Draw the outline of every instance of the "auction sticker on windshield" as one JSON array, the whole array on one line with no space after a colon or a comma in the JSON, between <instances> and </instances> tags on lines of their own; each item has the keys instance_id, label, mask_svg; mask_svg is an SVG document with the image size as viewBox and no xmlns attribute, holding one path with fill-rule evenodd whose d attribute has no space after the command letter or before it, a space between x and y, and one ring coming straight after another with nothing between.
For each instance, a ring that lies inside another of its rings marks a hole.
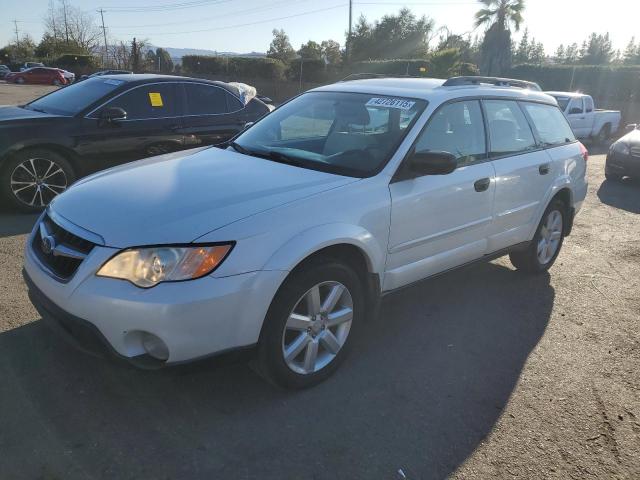
<instances>
[{"instance_id":1,"label":"auction sticker on windshield","mask_svg":"<svg viewBox=\"0 0 640 480\"><path fill-rule=\"evenodd\" d=\"M400 98L390 98L392 97L382 98L374 97L369 100L366 104L366 106L375 106L392 108L396 108L404 110L410 110L415 104L415 102Z\"/></svg>"}]
</instances>

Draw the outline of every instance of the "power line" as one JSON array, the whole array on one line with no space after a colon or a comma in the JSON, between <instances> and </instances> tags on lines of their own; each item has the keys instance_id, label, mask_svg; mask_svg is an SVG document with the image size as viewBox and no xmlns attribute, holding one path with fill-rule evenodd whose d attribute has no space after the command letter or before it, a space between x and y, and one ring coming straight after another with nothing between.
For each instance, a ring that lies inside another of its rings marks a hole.
<instances>
[{"instance_id":1,"label":"power line","mask_svg":"<svg viewBox=\"0 0 640 480\"><path fill-rule=\"evenodd\" d=\"M123 6L103 7L105 11L116 13L149 12L168 11L211 5L216 5L222 3L227 3L233 0L196 0L198 1L185 2L170 4L135 6Z\"/></svg>"},{"instance_id":2,"label":"power line","mask_svg":"<svg viewBox=\"0 0 640 480\"><path fill-rule=\"evenodd\" d=\"M332 6L291 15L280 17L267 19L259 21L245 23L226 26L195 30L172 32L154 32L154 35L174 35L207 32L237 28L272 22L282 20L303 16L346 7L346 4L342 3L342 4Z\"/></svg>"},{"instance_id":3,"label":"power line","mask_svg":"<svg viewBox=\"0 0 640 480\"><path fill-rule=\"evenodd\" d=\"M209 17L192 20L154 24L137 25L115 26L109 28L116 29L148 28L153 28L163 26L189 24L205 22L222 18L250 13L257 13L277 8L281 5L286 4L306 2L311 0L281 0L283 1L276 2L266 6L249 9L245 9L218 15L214 17Z\"/></svg>"}]
</instances>

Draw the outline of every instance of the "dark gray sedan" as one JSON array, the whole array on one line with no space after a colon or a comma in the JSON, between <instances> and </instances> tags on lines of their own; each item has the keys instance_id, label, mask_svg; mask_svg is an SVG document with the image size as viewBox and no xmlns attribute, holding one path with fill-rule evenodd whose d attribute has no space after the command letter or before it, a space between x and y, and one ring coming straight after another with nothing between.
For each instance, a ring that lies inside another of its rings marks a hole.
<instances>
[{"instance_id":1,"label":"dark gray sedan","mask_svg":"<svg viewBox=\"0 0 640 480\"><path fill-rule=\"evenodd\" d=\"M634 129L612 144L609 150L606 160L605 175L608 180L619 180L626 176L640 178L640 123Z\"/></svg>"}]
</instances>

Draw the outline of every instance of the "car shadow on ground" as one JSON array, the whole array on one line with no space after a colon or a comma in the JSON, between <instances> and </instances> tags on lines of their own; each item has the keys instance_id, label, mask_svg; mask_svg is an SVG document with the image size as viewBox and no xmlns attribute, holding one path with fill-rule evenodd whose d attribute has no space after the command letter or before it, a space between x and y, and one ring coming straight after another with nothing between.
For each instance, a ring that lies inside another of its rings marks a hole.
<instances>
[{"instance_id":1,"label":"car shadow on ground","mask_svg":"<svg viewBox=\"0 0 640 480\"><path fill-rule=\"evenodd\" d=\"M632 213L640 214L640 180L627 177L617 181L606 180L601 184L597 192L598 197L602 203L617 208L625 210Z\"/></svg>"},{"instance_id":2,"label":"car shadow on ground","mask_svg":"<svg viewBox=\"0 0 640 480\"><path fill-rule=\"evenodd\" d=\"M512 394L528 356L545 331L555 299L548 275L526 276L498 264L481 264L439 277L386 297L379 318L364 325L350 357L332 378L312 390L284 392L265 383L241 362L210 368L194 367L145 372L85 355L70 348L37 321L0 334L0 470L6 478L233 478L314 478L319 479L400 478L398 468L410 479L444 478L457 468L491 431Z\"/></svg>"},{"instance_id":3,"label":"car shadow on ground","mask_svg":"<svg viewBox=\"0 0 640 480\"><path fill-rule=\"evenodd\" d=\"M0 238L25 234L29 233L33 227L39 215L37 214L24 214L15 212L5 208L0 207Z\"/></svg>"}]
</instances>

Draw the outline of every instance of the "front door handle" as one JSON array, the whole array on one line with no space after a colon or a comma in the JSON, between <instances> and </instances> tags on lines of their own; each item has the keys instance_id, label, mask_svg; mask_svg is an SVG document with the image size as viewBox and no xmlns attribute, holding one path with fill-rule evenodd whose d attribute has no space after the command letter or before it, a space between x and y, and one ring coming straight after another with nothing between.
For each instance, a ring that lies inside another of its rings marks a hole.
<instances>
[{"instance_id":1,"label":"front door handle","mask_svg":"<svg viewBox=\"0 0 640 480\"><path fill-rule=\"evenodd\" d=\"M490 184L490 178L484 178L477 180L474 184L474 189L478 192L483 192L487 190L489 188Z\"/></svg>"},{"instance_id":2,"label":"front door handle","mask_svg":"<svg viewBox=\"0 0 640 480\"><path fill-rule=\"evenodd\" d=\"M539 166L539 171L540 175L545 175L549 173L550 169L550 165L547 163Z\"/></svg>"}]
</instances>

